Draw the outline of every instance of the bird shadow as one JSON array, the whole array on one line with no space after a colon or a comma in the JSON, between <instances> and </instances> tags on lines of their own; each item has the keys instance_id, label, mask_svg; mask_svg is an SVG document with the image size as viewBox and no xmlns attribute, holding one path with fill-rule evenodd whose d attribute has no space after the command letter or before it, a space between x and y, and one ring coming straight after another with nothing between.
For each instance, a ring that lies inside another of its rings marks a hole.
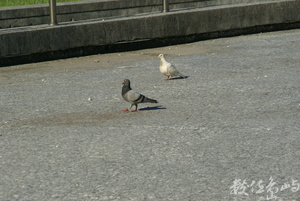
<instances>
[{"instance_id":1,"label":"bird shadow","mask_svg":"<svg viewBox=\"0 0 300 201\"><path fill-rule=\"evenodd\" d=\"M138 110L141 111L154 110L158 110L165 109L167 108L161 105L158 106L147 107L141 108Z\"/></svg>"},{"instance_id":2,"label":"bird shadow","mask_svg":"<svg viewBox=\"0 0 300 201\"><path fill-rule=\"evenodd\" d=\"M184 77L173 77L169 79L171 80L184 79L186 79L190 76L186 76Z\"/></svg>"}]
</instances>

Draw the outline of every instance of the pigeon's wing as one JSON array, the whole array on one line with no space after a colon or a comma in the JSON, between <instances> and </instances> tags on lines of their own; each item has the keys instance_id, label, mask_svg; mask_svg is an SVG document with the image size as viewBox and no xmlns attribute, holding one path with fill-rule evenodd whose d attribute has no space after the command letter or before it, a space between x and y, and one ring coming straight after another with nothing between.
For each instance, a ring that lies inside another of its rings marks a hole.
<instances>
[{"instance_id":1,"label":"pigeon's wing","mask_svg":"<svg viewBox=\"0 0 300 201\"><path fill-rule=\"evenodd\" d=\"M130 90L125 94L124 93L123 98L127 101L131 103L133 103L137 100L143 95L139 93L132 90Z\"/></svg>"},{"instance_id":2,"label":"pigeon's wing","mask_svg":"<svg viewBox=\"0 0 300 201\"><path fill-rule=\"evenodd\" d=\"M168 74L170 74L172 76L181 76L180 72L178 71L174 65L170 65L168 69Z\"/></svg>"}]
</instances>

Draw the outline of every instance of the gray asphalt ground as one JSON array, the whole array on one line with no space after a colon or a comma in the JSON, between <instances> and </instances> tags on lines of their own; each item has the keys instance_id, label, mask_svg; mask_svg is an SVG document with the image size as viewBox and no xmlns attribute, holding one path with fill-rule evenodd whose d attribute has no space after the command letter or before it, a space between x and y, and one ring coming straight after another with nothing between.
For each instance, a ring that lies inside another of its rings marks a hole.
<instances>
[{"instance_id":1,"label":"gray asphalt ground","mask_svg":"<svg viewBox=\"0 0 300 201\"><path fill-rule=\"evenodd\" d=\"M30 64L0 68L0 200L65 200L69 201L110 200L273 200L300 200L300 122L300 30L284 31L210 40L187 44L128 52L107 54ZM122 81L126 78L131 80L133 89L159 101L158 104L140 104L141 112L121 112L130 105L121 98ZM158 53L164 53L167 60L173 63L184 74L188 75L188 79L162 80L165 78L159 71Z\"/></svg>"}]
</instances>

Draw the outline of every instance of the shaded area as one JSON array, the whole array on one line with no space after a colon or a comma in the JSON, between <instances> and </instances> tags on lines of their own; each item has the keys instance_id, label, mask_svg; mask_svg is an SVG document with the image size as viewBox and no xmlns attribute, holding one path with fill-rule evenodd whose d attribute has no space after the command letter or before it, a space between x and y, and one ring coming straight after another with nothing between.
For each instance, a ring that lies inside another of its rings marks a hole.
<instances>
[{"instance_id":1,"label":"shaded area","mask_svg":"<svg viewBox=\"0 0 300 201\"><path fill-rule=\"evenodd\" d=\"M157 110L161 110L168 109L162 105L159 106L152 106L150 107L148 106L149 107L139 108L140 111Z\"/></svg>"}]
</instances>

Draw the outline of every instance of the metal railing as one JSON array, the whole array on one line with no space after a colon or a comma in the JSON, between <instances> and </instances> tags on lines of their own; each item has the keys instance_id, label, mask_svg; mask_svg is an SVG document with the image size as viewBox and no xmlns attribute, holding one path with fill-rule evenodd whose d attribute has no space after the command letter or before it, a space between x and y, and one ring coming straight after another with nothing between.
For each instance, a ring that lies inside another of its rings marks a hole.
<instances>
[{"instance_id":1,"label":"metal railing","mask_svg":"<svg viewBox=\"0 0 300 201\"><path fill-rule=\"evenodd\" d=\"M163 12L168 12L169 10L169 0L163 0Z\"/></svg>"},{"instance_id":2,"label":"metal railing","mask_svg":"<svg viewBox=\"0 0 300 201\"><path fill-rule=\"evenodd\" d=\"M56 6L56 0L49 0L50 13L50 17L51 21L50 20L50 25L57 25L58 23L57 19Z\"/></svg>"},{"instance_id":3,"label":"metal railing","mask_svg":"<svg viewBox=\"0 0 300 201\"><path fill-rule=\"evenodd\" d=\"M50 16L50 25L56 25L58 24L57 17L56 9L57 5L56 4L56 0L49 0ZM162 5L163 3L163 12L169 12L169 0L161 0L163 1Z\"/></svg>"}]
</instances>

